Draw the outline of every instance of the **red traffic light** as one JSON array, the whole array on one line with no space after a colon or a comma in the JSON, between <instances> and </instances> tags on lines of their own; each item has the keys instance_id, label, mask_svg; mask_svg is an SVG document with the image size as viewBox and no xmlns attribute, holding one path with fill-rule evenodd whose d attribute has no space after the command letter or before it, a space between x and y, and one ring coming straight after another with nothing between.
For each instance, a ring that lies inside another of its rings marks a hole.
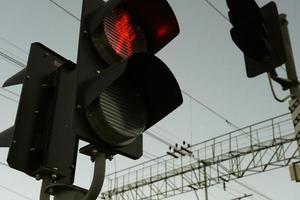
<instances>
[{"instance_id":1,"label":"red traffic light","mask_svg":"<svg viewBox=\"0 0 300 200\"><path fill-rule=\"evenodd\" d=\"M178 107L182 102L182 96L177 81L172 73L164 63L153 55L170 42L179 32L177 20L170 6L166 0L111 0L105 3L99 4L98 0L84 0L83 5L77 66L78 72L77 83L78 87L77 104L83 108L76 111L74 127L80 139L132 158L140 158L142 151L142 133ZM128 147L127 150L119 149Z\"/></svg>"},{"instance_id":2,"label":"red traffic light","mask_svg":"<svg viewBox=\"0 0 300 200\"><path fill-rule=\"evenodd\" d=\"M109 16L104 19L103 24L104 32L108 42L116 53L123 58L127 58L137 52L146 51L146 41L145 36L141 28L138 23L134 17L130 15L130 13L122 9L114 9L113 13Z\"/></svg>"}]
</instances>

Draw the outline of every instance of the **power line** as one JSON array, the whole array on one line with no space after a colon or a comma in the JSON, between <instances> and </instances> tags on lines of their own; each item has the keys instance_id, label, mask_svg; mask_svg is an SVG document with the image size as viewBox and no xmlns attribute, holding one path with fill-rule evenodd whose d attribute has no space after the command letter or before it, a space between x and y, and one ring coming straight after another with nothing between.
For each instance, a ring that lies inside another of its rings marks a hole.
<instances>
[{"instance_id":1,"label":"power line","mask_svg":"<svg viewBox=\"0 0 300 200\"><path fill-rule=\"evenodd\" d=\"M0 188L4 188L3 189L8 191L24 199L30 200L34 200L22 194L7 187L2 185L0 185Z\"/></svg>"},{"instance_id":2,"label":"power line","mask_svg":"<svg viewBox=\"0 0 300 200\"><path fill-rule=\"evenodd\" d=\"M258 194L262 197L268 200L272 200L273 199L269 197L256 189L255 190L253 186L251 186L251 187L240 181L236 180L233 180L240 185L241 185L251 191L256 193L257 194Z\"/></svg>"},{"instance_id":3,"label":"power line","mask_svg":"<svg viewBox=\"0 0 300 200\"><path fill-rule=\"evenodd\" d=\"M20 68L25 68L26 66L26 65L9 55L1 51L0 52L0 56L4 58L5 58L6 61L10 62L16 66ZM16 103L18 103L18 101L1 93L0 92L0 96L8 100L12 101ZM3 88L1 88L1 89L14 95L19 97L20 95L7 89ZM0 38L3 40L3 39L1 36ZM17 47L16 44L15 46ZM4 41L6 41L5 39ZM13 44L12 42L11 44Z\"/></svg>"},{"instance_id":4,"label":"power line","mask_svg":"<svg viewBox=\"0 0 300 200\"><path fill-rule=\"evenodd\" d=\"M1 89L9 93L18 97L20 97L20 94L14 92L5 88L3 88Z\"/></svg>"},{"instance_id":5,"label":"power line","mask_svg":"<svg viewBox=\"0 0 300 200\"><path fill-rule=\"evenodd\" d=\"M3 37L0 36L0 39L6 43L14 47L24 53L24 54L28 55L28 52L26 51L22 48L21 48L13 43L7 40Z\"/></svg>"},{"instance_id":6,"label":"power line","mask_svg":"<svg viewBox=\"0 0 300 200\"><path fill-rule=\"evenodd\" d=\"M164 144L168 146L174 146L174 145L165 140L154 134L153 133L146 130L145 133L151 137Z\"/></svg>"},{"instance_id":7,"label":"power line","mask_svg":"<svg viewBox=\"0 0 300 200\"><path fill-rule=\"evenodd\" d=\"M49 1L62 10L72 17L78 21L80 21L80 19L72 13L56 2L52 0L49 0Z\"/></svg>"},{"instance_id":8,"label":"power line","mask_svg":"<svg viewBox=\"0 0 300 200\"><path fill-rule=\"evenodd\" d=\"M207 105L201 102L193 96L185 91L183 90L180 91L183 93L194 101L198 104L202 106L215 115L226 122L228 125L232 126L237 129L241 129L239 127L231 122L223 116Z\"/></svg>"},{"instance_id":9,"label":"power line","mask_svg":"<svg viewBox=\"0 0 300 200\"><path fill-rule=\"evenodd\" d=\"M13 56L19 60L22 60L20 61L25 62L25 60L19 56L17 55L16 55L10 51L2 47L0 47L0 49L1 49L5 52L7 53L5 54L9 54Z\"/></svg>"},{"instance_id":10,"label":"power line","mask_svg":"<svg viewBox=\"0 0 300 200\"><path fill-rule=\"evenodd\" d=\"M0 52L0 56L13 63L20 68L25 68L26 66L26 65L16 59L9 55L1 51Z\"/></svg>"},{"instance_id":11,"label":"power line","mask_svg":"<svg viewBox=\"0 0 300 200\"><path fill-rule=\"evenodd\" d=\"M227 16L224 14L214 5L208 0L202 0L205 2L210 6L223 18L227 21L230 22Z\"/></svg>"},{"instance_id":12,"label":"power line","mask_svg":"<svg viewBox=\"0 0 300 200\"><path fill-rule=\"evenodd\" d=\"M20 103L18 101L12 98L7 96L0 93L0 96L8 100L12 101L16 103Z\"/></svg>"},{"instance_id":13,"label":"power line","mask_svg":"<svg viewBox=\"0 0 300 200\"><path fill-rule=\"evenodd\" d=\"M176 134L173 134L168 130L157 125L155 127L162 131L163 132L171 136L172 137L176 138L180 141L184 141L184 139L175 135Z\"/></svg>"}]
</instances>

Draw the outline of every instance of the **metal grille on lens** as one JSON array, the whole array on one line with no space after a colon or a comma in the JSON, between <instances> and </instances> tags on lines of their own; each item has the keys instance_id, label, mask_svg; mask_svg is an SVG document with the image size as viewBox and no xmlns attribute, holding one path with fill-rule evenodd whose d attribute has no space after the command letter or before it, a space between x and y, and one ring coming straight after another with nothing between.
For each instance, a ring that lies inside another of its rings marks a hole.
<instances>
[{"instance_id":1,"label":"metal grille on lens","mask_svg":"<svg viewBox=\"0 0 300 200\"><path fill-rule=\"evenodd\" d=\"M146 117L145 106L141 98L137 94L136 92L132 91L128 85L123 81L117 81L104 91L100 96L99 102L101 111L104 118L108 126L112 128L120 134L132 138L137 136L142 133L146 125Z\"/></svg>"},{"instance_id":2,"label":"metal grille on lens","mask_svg":"<svg viewBox=\"0 0 300 200\"><path fill-rule=\"evenodd\" d=\"M123 10L119 9L115 9L111 16L105 18L103 23L104 25L104 31L108 41L111 46L116 53L123 58L127 58L133 54L137 52L144 51L146 50L146 43L144 34L142 30L135 22L134 18L127 12Z\"/></svg>"}]
</instances>

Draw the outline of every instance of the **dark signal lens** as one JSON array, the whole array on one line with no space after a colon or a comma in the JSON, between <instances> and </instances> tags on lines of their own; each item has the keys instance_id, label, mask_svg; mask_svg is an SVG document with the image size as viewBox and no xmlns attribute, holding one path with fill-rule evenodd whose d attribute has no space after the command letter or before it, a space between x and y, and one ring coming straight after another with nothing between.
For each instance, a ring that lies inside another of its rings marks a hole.
<instances>
[{"instance_id":1,"label":"dark signal lens","mask_svg":"<svg viewBox=\"0 0 300 200\"><path fill-rule=\"evenodd\" d=\"M123 10L119 9L115 9L112 15L104 19L103 24L104 32L108 42L116 54L123 58L127 58L137 52L146 51L146 41L145 36L141 28L137 23L133 16L132 16L127 12Z\"/></svg>"},{"instance_id":2,"label":"dark signal lens","mask_svg":"<svg viewBox=\"0 0 300 200\"><path fill-rule=\"evenodd\" d=\"M91 104L86 108L86 115L89 122L92 128L98 137L103 141L111 145L116 146L124 146L129 144L134 140L141 134L142 134L146 126L147 120L147 113L146 106L141 95L138 93L126 79L118 79L103 92L98 99L97 99Z\"/></svg>"}]
</instances>

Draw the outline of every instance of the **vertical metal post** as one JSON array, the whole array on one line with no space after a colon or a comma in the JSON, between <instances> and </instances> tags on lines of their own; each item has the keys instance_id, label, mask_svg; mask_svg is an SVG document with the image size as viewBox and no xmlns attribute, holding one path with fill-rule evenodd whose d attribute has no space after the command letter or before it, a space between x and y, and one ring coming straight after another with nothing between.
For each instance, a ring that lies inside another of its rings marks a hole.
<instances>
[{"instance_id":1,"label":"vertical metal post","mask_svg":"<svg viewBox=\"0 0 300 200\"><path fill-rule=\"evenodd\" d=\"M205 200L208 200L208 192L207 177L206 164L203 160L202 162L204 166L204 185L205 183L204 188L205 186L204 190L205 188Z\"/></svg>"},{"instance_id":2,"label":"vertical metal post","mask_svg":"<svg viewBox=\"0 0 300 200\"><path fill-rule=\"evenodd\" d=\"M296 84L291 87L290 90L291 95L295 98L300 98L300 90L298 82L299 82L298 79L295 65L293 53L292 46L289 34L288 26L288 22L285 14L281 14L280 16L280 20L282 25L282 31L284 40L286 55L287 53L286 70L287 74L287 78Z\"/></svg>"},{"instance_id":3,"label":"vertical metal post","mask_svg":"<svg viewBox=\"0 0 300 200\"><path fill-rule=\"evenodd\" d=\"M288 25L288 21L285 14L281 14L280 17L280 19L282 27L282 31L285 47L285 49L287 57L286 66L287 78L293 82L295 84L291 86L290 91L291 96L292 94L292 101L296 99L298 99L300 102L300 95L299 80L298 80L296 68L294 60L293 51L289 33ZM296 127L300 127L295 125L295 131L297 135L298 133L298 131ZM298 146L300 146L300 142L298 140ZM300 152L300 147L299 149L299 154Z\"/></svg>"}]
</instances>

